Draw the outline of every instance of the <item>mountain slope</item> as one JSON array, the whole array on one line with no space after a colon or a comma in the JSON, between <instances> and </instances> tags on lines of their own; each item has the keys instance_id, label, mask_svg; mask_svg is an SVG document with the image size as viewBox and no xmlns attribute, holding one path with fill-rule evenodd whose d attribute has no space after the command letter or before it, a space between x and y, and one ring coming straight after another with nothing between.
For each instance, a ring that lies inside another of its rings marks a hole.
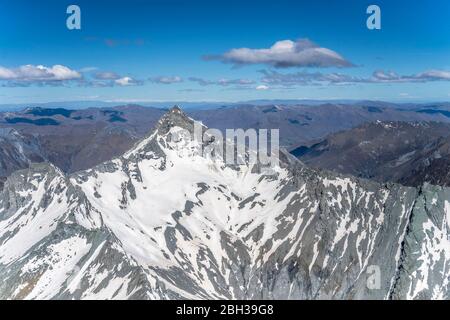
<instances>
[{"instance_id":1,"label":"mountain slope","mask_svg":"<svg viewBox=\"0 0 450 320\"><path fill-rule=\"evenodd\" d=\"M273 299L448 298L450 189L427 185L418 189L392 184L382 184L308 168L281 152L281 166L274 168L275 175L262 173L253 165L230 166L202 155L200 143L190 138L183 129L193 132L193 121L175 107L159 121L155 130L121 157L67 177L59 170L48 164L33 165L30 169L16 172L7 180L0 201L0 298L35 299L91 299L95 298L122 299ZM373 265L379 269L379 287L368 289L367 282Z\"/></svg>"},{"instance_id":2,"label":"mountain slope","mask_svg":"<svg viewBox=\"0 0 450 320\"><path fill-rule=\"evenodd\" d=\"M392 181L411 186L419 186L426 182L439 185L450 186L450 125L444 123L430 122L379 122L368 123L353 129L329 135L327 138L309 147L300 147L290 151L303 162L310 166L376 180L382 182Z\"/></svg>"},{"instance_id":3,"label":"mountain slope","mask_svg":"<svg viewBox=\"0 0 450 320\"><path fill-rule=\"evenodd\" d=\"M40 162L45 161L45 156L37 139L33 136L20 133L18 131L11 128L0 128L0 190L3 186L3 183L7 177L14 171L28 167L31 162Z\"/></svg>"}]
</instances>

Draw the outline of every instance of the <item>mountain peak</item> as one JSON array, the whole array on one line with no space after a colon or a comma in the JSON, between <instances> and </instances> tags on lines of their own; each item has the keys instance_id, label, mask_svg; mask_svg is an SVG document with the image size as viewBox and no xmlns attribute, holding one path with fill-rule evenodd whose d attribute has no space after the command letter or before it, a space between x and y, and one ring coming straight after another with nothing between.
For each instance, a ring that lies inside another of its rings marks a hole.
<instances>
[{"instance_id":1,"label":"mountain peak","mask_svg":"<svg viewBox=\"0 0 450 320\"><path fill-rule=\"evenodd\" d=\"M157 131L163 135L169 132L171 128L175 127L179 127L187 130L193 133L194 124L194 120L186 115L178 105L175 105L165 114L163 116L159 121L157 125Z\"/></svg>"},{"instance_id":2,"label":"mountain peak","mask_svg":"<svg viewBox=\"0 0 450 320\"><path fill-rule=\"evenodd\" d=\"M155 142L157 138L159 142L159 138L168 139L172 139L170 133L173 128L179 128L183 129L187 131L192 135L194 134L194 128L195 120L194 120L186 115L179 106L175 105L163 115L157 123L153 130L151 130L147 136L136 144L133 148L124 154L124 157L127 158L132 155L136 155L138 153L146 152L150 151L162 154L157 142L156 144Z\"/></svg>"},{"instance_id":3,"label":"mountain peak","mask_svg":"<svg viewBox=\"0 0 450 320\"><path fill-rule=\"evenodd\" d=\"M181 108L177 105L174 105L169 111L169 113L182 113L182 112Z\"/></svg>"}]
</instances>

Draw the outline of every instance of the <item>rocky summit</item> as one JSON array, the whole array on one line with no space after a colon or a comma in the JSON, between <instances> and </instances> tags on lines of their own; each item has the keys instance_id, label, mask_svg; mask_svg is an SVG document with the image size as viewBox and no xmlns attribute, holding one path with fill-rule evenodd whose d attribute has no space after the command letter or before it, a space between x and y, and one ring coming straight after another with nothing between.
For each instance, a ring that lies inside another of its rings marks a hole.
<instances>
[{"instance_id":1,"label":"rocky summit","mask_svg":"<svg viewBox=\"0 0 450 320\"><path fill-rule=\"evenodd\" d=\"M154 130L123 155L90 169L67 175L50 163L33 164L30 168L12 173L6 181L0 195L0 299L448 299L450 290L450 188L425 184L418 187L407 187L392 183L381 183L307 167L286 153L281 153L280 165L269 175L259 172L250 163L232 167L216 159L203 157L198 143L184 132L193 130L193 121L178 108L173 108L159 121Z\"/></svg>"}]
</instances>

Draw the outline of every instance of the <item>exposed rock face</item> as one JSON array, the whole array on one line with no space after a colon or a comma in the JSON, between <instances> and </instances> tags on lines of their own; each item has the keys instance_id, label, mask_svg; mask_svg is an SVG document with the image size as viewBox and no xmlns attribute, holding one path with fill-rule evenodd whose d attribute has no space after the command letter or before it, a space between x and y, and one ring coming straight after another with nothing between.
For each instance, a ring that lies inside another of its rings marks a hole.
<instances>
[{"instance_id":1,"label":"exposed rock face","mask_svg":"<svg viewBox=\"0 0 450 320\"><path fill-rule=\"evenodd\" d=\"M308 168L283 153L280 167L275 168L275 175L260 173L251 165L231 166L202 156L199 142L193 140L181 128L192 132L193 122L178 108L174 108L160 120L155 130L121 157L67 177L59 169L47 164L32 165L30 169L16 172L6 181L0 200L0 298L31 299L178 299L183 298L232 299L382 299L449 298L449 245L450 189L426 185L418 189L394 184L383 184Z\"/></svg>"}]
</instances>

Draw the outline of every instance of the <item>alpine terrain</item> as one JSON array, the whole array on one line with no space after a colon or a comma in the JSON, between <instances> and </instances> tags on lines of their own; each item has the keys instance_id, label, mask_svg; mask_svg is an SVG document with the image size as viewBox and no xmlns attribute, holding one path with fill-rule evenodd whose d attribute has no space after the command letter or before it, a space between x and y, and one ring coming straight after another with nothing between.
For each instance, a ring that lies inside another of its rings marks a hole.
<instances>
[{"instance_id":1,"label":"alpine terrain","mask_svg":"<svg viewBox=\"0 0 450 320\"><path fill-rule=\"evenodd\" d=\"M309 147L303 146L290 151L308 166L325 169L375 180L382 182L395 182L409 186L419 186L426 182L436 185L450 186L450 124L438 122L384 122L379 121L372 123L366 123L353 129L332 134L325 139Z\"/></svg>"},{"instance_id":2,"label":"alpine terrain","mask_svg":"<svg viewBox=\"0 0 450 320\"><path fill-rule=\"evenodd\" d=\"M259 164L228 165L217 159L203 156L200 143L185 133L193 131L194 121L175 106L160 119L154 130L123 155L90 169L67 175L49 163L32 164L28 169L16 171L9 176L0 195L0 299L450 299L450 188L425 184L418 187L406 187L398 184L377 182L307 167L286 152L280 152L280 163L271 173L261 170ZM204 144L217 143L211 139Z\"/></svg>"}]
</instances>

